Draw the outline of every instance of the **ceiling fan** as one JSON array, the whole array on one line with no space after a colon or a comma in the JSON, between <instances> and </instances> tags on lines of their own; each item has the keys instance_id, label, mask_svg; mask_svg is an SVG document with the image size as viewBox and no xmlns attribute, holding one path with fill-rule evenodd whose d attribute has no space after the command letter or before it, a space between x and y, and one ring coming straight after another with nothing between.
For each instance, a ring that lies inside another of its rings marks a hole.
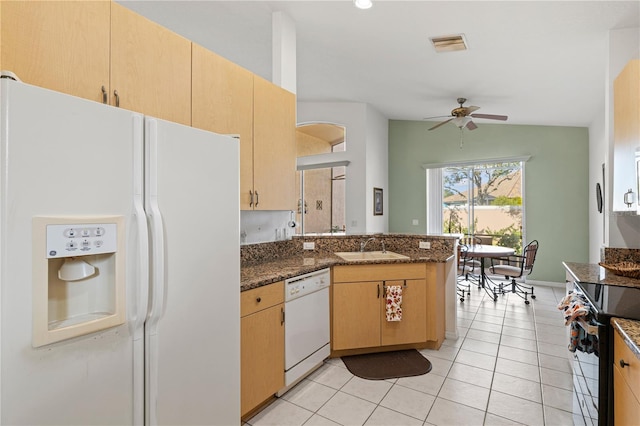
<instances>
[{"instance_id":1,"label":"ceiling fan","mask_svg":"<svg viewBox=\"0 0 640 426\"><path fill-rule=\"evenodd\" d=\"M483 114L472 114L481 107L475 106L464 107L463 104L468 100L465 98L457 98L457 102L459 103L459 107L454 108L449 116L428 117L427 119L446 117L451 117L449 119L439 123L427 130L433 130L449 122L453 122L461 130L466 127L469 130L474 130L478 127L476 125L472 120L472 118L479 118L506 121L508 117L505 115Z\"/></svg>"}]
</instances>

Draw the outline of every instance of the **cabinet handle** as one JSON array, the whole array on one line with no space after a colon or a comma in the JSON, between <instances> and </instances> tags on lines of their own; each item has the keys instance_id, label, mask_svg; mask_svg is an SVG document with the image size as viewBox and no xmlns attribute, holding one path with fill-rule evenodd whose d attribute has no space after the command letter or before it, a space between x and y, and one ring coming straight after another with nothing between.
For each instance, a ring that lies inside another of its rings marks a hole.
<instances>
[{"instance_id":1,"label":"cabinet handle","mask_svg":"<svg viewBox=\"0 0 640 426\"><path fill-rule=\"evenodd\" d=\"M255 203L255 207L257 207L259 203L259 195L257 189L255 192L256 199Z\"/></svg>"},{"instance_id":2,"label":"cabinet handle","mask_svg":"<svg viewBox=\"0 0 640 426\"><path fill-rule=\"evenodd\" d=\"M253 192L254 191L250 190L250 207L253 207L253 201L254 197Z\"/></svg>"},{"instance_id":3,"label":"cabinet handle","mask_svg":"<svg viewBox=\"0 0 640 426\"><path fill-rule=\"evenodd\" d=\"M256 300L259 304L261 301L261 297L257 297Z\"/></svg>"},{"instance_id":4,"label":"cabinet handle","mask_svg":"<svg viewBox=\"0 0 640 426\"><path fill-rule=\"evenodd\" d=\"M381 285L377 284L377 298L380 298L380 286Z\"/></svg>"},{"instance_id":5,"label":"cabinet handle","mask_svg":"<svg viewBox=\"0 0 640 426\"><path fill-rule=\"evenodd\" d=\"M623 359L620 359L619 362L620 367L623 368L626 366L629 366L630 364L625 362Z\"/></svg>"},{"instance_id":6,"label":"cabinet handle","mask_svg":"<svg viewBox=\"0 0 640 426\"><path fill-rule=\"evenodd\" d=\"M119 95L117 91L118 90L114 90L115 102L115 106L118 107L119 107Z\"/></svg>"},{"instance_id":7,"label":"cabinet handle","mask_svg":"<svg viewBox=\"0 0 640 426\"><path fill-rule=\"evenodd\" d=\"M102 95L102 103L107 105L108 99L107 91L104 85L101 87Z\"/></svg>"},{"instance_id":8,"label":"cabinet handle","mask_svg":"<svg viewBox=\"0 0 640 426\"><path fill-rule=\"evenodd\" d=\"M281 308L281 324L282 326L285 322L285 313L284 308Z\"/></svg>"}]
</instances>

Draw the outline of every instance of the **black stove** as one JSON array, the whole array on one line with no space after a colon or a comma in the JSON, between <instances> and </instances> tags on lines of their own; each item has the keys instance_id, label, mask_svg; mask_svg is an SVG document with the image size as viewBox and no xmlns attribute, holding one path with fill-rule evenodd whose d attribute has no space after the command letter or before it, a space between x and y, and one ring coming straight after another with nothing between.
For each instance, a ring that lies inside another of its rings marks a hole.
<instances>
[{"instance_id":1,"label":"black stove","mask_svg":"<svg viewBox=\"0 0 640 426\"><path fill-rule=\"evenodd\" d=\"M597 321L605 320L608 322L607 318L615 317L640 320L640 288L631 287L613 286L609 285L579 282L578 285L591 304L594 309L593 313Z\"/></svg>"},{"instance_id":2,"label":"black stove","mask_svg":"<svg viewBox=\"0 0 640 426\"><path fill-rule=\"evenodd\" d=\"M589 354L577 351L572 354L574 381L574 415L584 416L585 424L596 423L600 426L614 425L613 412L613 339L611 334L613 330L610 324L610 319L614 317L640 320L640 289L632 287L614 286L602 284L575 282L576 291L584 294L591 305L589 320L591 326L597 328L597 350Z\"/></svg>"}]
</instances>

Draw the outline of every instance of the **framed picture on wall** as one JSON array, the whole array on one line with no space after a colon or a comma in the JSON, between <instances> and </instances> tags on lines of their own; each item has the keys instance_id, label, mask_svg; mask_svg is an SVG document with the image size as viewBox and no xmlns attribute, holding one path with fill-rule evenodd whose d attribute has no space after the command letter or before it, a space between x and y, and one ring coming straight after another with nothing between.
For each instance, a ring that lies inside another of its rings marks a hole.
<instances>
[{"instance_id":1,"label":"framed picture on wall","mask_svg":"<svg viewBox=\"0 0 640 426\"><path fill-rule=\"evenodd\" d=\"M376 215L383 215L383 189L379 188L373 188L373 214Z\"/></svg>"}]
</instances>

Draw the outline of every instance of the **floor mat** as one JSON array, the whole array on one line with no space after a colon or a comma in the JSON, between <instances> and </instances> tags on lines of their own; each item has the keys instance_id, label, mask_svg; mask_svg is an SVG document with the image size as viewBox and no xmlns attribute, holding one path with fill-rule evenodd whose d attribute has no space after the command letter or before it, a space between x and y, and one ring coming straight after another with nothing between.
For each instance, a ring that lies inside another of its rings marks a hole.
<instances>
[{"instance_id":1,"label":"floor mat","mask_svg":"<svg viewBox=\"0 0 640 426\"><path fill-rule=\"evenodd\" d=\"M414 349L406 350L375 353L359 355L343 356L342 359L349 371L353 374L359 377L372 380L379 380L422 375L428 373L432 368L430 361L424 357L421 353Z\"/></svg>"}]
</instances>

